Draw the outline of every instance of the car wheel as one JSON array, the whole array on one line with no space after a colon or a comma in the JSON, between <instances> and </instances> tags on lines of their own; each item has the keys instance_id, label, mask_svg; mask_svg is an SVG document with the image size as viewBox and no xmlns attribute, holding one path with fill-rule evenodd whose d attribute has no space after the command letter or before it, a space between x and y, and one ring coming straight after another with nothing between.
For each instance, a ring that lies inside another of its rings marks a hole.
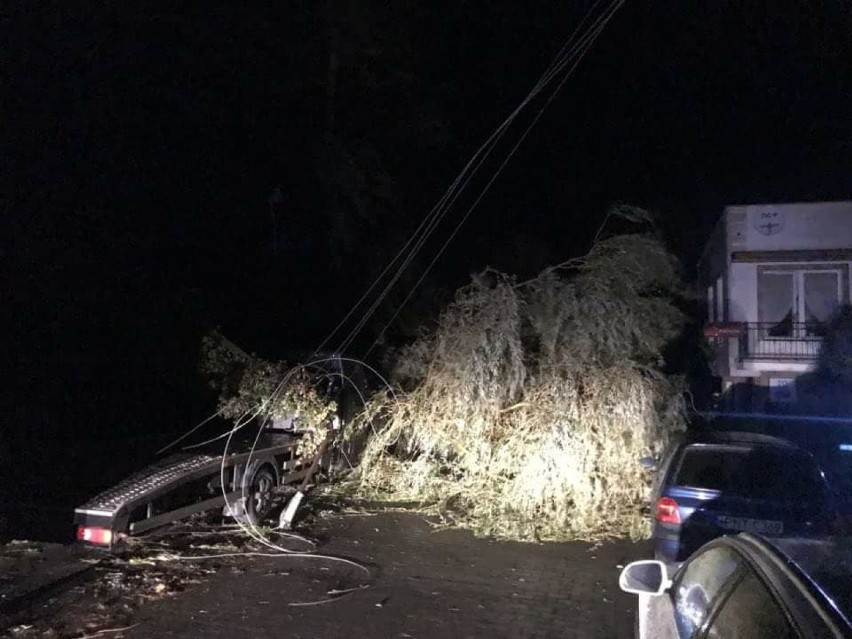
<instances>
[{"instance_id":1,"label":"car wheel","mask_svg":"<svg viewBox=\"0 0 852 639\"><path fill-rule=\"evenodd\" d=\"M245 498L245 517L246 521L254 525L258 525L265 517L268 514L272 504L273 493L276 483L275 476L271 469L267 466L263 466L255 472L247 489L247 494Z\"/></svg>"}]
</instances>

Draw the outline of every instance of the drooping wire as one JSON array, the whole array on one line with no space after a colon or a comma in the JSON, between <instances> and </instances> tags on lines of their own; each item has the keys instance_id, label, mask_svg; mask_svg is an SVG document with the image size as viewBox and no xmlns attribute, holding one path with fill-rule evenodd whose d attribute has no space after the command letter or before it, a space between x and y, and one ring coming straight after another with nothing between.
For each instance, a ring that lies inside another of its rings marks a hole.
<instances>
[{"instance_id":1,"label":"drooping wire","mask_svg":"<svg viewBox=\"0 0 852 639\"><path fill-rule=\"evenodd\" d=\"M413 242L414 246L405 258L396 273L341 345L347 348L375 311L449 210L479 168L493 150L512 122L521 111L568 63L582 45L589 32L597 29L596 38L600 31L601 20L605 18L604 26L624 1L616 0L594 20L584 36L577 40L577 35L584 27L603 0L597 0L580 22L545 72L518 107L510 114L474 154L441 198L396 255L376 278L361 297L314 352L315 356L345 324L405 252ZM435 257L379 334L381 336L398 315L450 242L445 242ZM159 450L160 454L186 438L210 421L223 413L220 409L182 435ZM504 162L463 219L462 225L506 163ZM186 447L191 449L225 437L226 433L207 441ZM456 235L461 226L457 226L449 241ZM378 339L368 349L367 354L376 346ZM516 144L509 156L514 153L518 145ZM533 123L541 116L541 110ZM565 84L566 76L559 85ZM576 62L569 74L576 68ZM529 127L520 140L525 137ZM579 56L585 55L585 50Z\"/></svg>"},{"instance_id":2,"label":"drooping wire","mask_svg":"<svg viewBox=\"0 0 852 639\"><path fill-rule=\"evenodd\" d=\"M597 0L580 23L552 63L520 104L501 124L478 149L436 205L424 219L400 252L373 282L367 291L335 329L333 335L348 320L384 276L414 241L414 246L377 298L342 342L338 351L346 350L398 280L402 273L408 266L475 174L508 130L512 123L523 110L565 67L574 62L545 105L545 109L585 55L604 27L622 4L624 0L614 0L601 14L596 17L579 38L577 36L595 12L601 0ZM506 164L505 159L474 204L478 203ZM509 157L515 152L531 128L541 116L542 109L511 151ZM454 238L460 227L469 216L472 206L450 237ZM406 303L414 291L424 279L423 274L406 298ZM442 254L450 242L445 242L438 255ZM399 307L393 317L397 316L401 307ZM329 336L322 345L327 343Z\"/></svg>"},{"instance_id":3,"label":"drooping wire","mask_svg":"<svg viewBox=\"0 0 852 639\"><path fill-rule=\"evenodd\" d=\"M424 219L396 256L390 262L314 353L318 353L346 323L398 261L402 261L393 276L356 325L343 341L338 353L348 347L384 299L467 186L472 178L492 152L522 110L560 73L570 65L567 72L509 152L473 203L451 233L379 335L385 332L456 235L575 69L618 9L625 0L615 0L588 26L578 40L577 36L602 0L597 0L549 67L520 104L477 150L435 206ZM220 480L226 505L229 503L225 473L228 450L235 433L261 415L277 397L286 383L296 371L333 359L358 363L368 369L384 381L386 387L394 391L375 369L357 359L337 357L316 360L292 369L284 376L271 395L241 415L228 432L200 445L226 437L220 469ZM287 549L272 542L250 521L245 523L236 518L238 525L250 536L263 545L278 552L278 556L307 557L340 561L356 566L369 574L369 570L362 565L343 558ZM265 415L261 423L246 462L246 469L250 468L260 435L268 419ZM221 410L161 450L166 450L196 431L201 426L220 414ZM248 472L242 481L242 497L246 499ZM283 535L311 543L308 539L298 535L278 532ZM343 376L346 381L354 386L363 402L364 398L353 381ZM366 353L376 347L377 339ZM174 557L178 559L192 559L192 557Z\"/></svg>"},{"instance_id":4,"label":"drooping wire","mask_svg":"<svg viewBox=\"0 0 852 639\"><path fill-rule=\"evenodd\" d=\"M227 484L225 474L226 462L231 441L237 430L265 412L268 406L274 402L288 381L299 371L312 368L336 376L340 376L343 381L351 385L357 392L362 402L366 403L363 395L354 380L342 372L330 372L320 365L330 362L349 362L363 366L379 378L390 392L394 394L393 389L377 370L365 363L355 359L346 357L328 357L315 360L293 367L286 373L270 395L259 402L254 412L250 409L243 413L227 435L220 467L220 480L223 497L227 506L231 507L227 492ZM251 520L234 519L244 532L259 543L275 551L295 556L325 557L331 560L340 560L340 558L296 551L282 547L268 539ZM264 415L245 462L245 469L251 468L253 458L262 432L269 417ZM250 487L246 482L251 480L246 472L240 485L243 501L249 497L247 493ZM276 530L281 535L297 539L309 543L313 543L301 536ZM345 562L355 564L349 559ZM363 566L357 565L365 570Z\"/></svg>"},{"instance_id":5,"label":"drooping wire","mask_svg":"<svg viewBox=\"0 0 852 639\"><path fill-rule=\"evenodd\" d=\"M397 307L391 317L382 328L377 337L363 355L365 359L380 341L382 336L394 321L444 252L451 243L473 211L489 190L547 108L582 60L607 23L625 0L618 0L610 13L591 35L588 44L580 54L568 72L558 84L531 122L523 132L477 197L460 220L452 232L423 271L404 299Z\"/></svg>"},{"instance_id":6,"label":"drooping wire","mask_svg":"<svg viewBox=\"0 0 852 639\"><path fill-rule=\"evenodd\" d=\"M472 177L505 133L512 122L525 107L570 60L584 43L585 35L572 45L582 26L593 12L601 0L598 0L563 47L558 56L522 102L486 141L480 148L442 199L439 205L443 204L454 189L462 176L466 174L464 181L452 197L446 207L432 220L412 252L379 297L344 341L339 350L346 350L356 335L363 327L412 259L440 220L447 212ZM596 18L595 22L586 33L594 29L606 13ZM478 160L473 168L469 170L474 160ZM414 288L423 280L422 276ZM570 47L568 54L563 53Z\"/></svg>"},{"instance_id":7,"label":"drooping wire","mask_svg":"<svg viewBox=\"0 0 852 639\"><path fill-rule=\"evenodd\" d=\"M154 454L159 455L168 450L176 444L190 436L200 428L222 414L224 409L220 409L203 420L194 427L189 430L182 435L160 449Z\"/></svg>"}]
</instances>

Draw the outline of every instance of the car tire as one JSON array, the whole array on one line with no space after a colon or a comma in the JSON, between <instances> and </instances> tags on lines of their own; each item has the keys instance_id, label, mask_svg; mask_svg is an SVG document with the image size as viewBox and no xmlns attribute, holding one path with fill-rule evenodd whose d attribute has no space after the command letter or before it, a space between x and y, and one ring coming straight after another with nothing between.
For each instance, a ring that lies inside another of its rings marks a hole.
<instances>
[{"instance_id":1,"label":"car tire","mask_svg":"<svg viewBox=\"0 0 852 639\"><path fill-rule=\"evenodd\" d=\"M276 478L270 466L265 465L256 470L246 489L244 508L244 520L248 523L255 525L260 524L269 512L272 506L273 494L276 484Z\"/></svg>"}]
</instances>

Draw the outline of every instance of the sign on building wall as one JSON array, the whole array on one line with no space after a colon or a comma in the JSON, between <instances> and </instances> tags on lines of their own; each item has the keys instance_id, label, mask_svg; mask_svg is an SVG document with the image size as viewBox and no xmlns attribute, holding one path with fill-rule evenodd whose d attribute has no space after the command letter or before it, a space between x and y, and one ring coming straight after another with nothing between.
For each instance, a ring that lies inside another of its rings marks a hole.
<instances>
[{"instance_id":1,"label":"sign on building wall","mask_svg":"<svg viewBox=\"0 0 852 639\"><path fill-rule=\"evenodd\" d=\"M752 222L755 230L762 235L767 236L775 235L781 232L784 228L786 215L786 211L777 209L773 210L761 210L752 212Z\"/></svg>"},{"instance_id":2,"label":"sign on building wall","mask_svg":"<svg viewBox=\"0 0 852 639\"><path fill-rule=\"evenodd\" d=\"M768 204L726 207L728 250L815 250L852 248L852 201L831 202Z\"/></svg>"}]
</instances>

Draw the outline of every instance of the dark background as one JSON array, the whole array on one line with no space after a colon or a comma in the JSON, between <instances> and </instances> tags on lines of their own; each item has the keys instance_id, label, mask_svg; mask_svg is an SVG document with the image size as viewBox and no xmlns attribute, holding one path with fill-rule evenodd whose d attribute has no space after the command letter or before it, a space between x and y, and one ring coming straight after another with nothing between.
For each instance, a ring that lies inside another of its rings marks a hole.
<instances>
[{"instance_id":1,"label":"dark background","mask_svg":"<svg viewBox=\"0 0 852 639\"><path fill-rule=\"evenodd\" d=\"M15 476L66 473L69 458L95 484L105 482L125 452L90 454L96 445L157 437L193 425L214 405L197 375L197 351L201 332L215 325L243 348L272 358L319 344L419 224L478 146L521 101L593 2L287 2L264 7L233 3L137 3L11 2L2 4L3 99L2 233L4 348L3 443ZM846 1L666 2L625 3L387 334L393 344L431 320L456 287L487 265L529 277L545 266L586 252L609 206L620 201L652 209L690 275L698 252L724 205L852 198L852 8ZM472 184L351 350L356 357L368 346L496 168L496 160Z\"/></svg>"}]
</instances>

